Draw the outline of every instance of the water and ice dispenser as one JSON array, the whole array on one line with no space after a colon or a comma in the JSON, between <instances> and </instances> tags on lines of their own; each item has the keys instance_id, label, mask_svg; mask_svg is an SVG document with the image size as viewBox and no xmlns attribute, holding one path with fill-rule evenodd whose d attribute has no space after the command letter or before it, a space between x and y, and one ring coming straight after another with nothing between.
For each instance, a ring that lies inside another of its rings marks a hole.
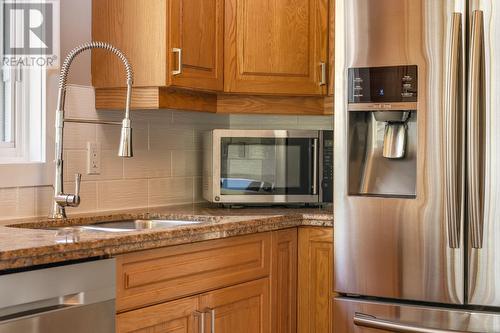
<instances>
[{"instance_id":1,"label":"water and ice dispenser","mask_svg":"<svg viewBox=\"0 0 500 333\"><path fill-rule=\"evenodd\" d=\"M349 89L348 119L349 123L349 195L363 195L405 197L416 197L416 161L418 141L417 121L418 117L417 102L418 85L417 66L395 66L391 67L378 67L350 68L348 73Z\"/></svg>"}]
</instances>

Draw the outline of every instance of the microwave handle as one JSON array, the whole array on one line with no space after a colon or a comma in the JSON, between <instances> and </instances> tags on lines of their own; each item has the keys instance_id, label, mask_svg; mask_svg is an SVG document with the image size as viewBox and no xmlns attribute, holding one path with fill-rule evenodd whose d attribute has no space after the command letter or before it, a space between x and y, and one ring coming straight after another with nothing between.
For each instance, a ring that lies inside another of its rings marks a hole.
<instances>
[{"instance_id":1,"label":"microwave handle","mask_svg":"<svg viewBox=\"0 0 500 333\"><path fill-rule=\"evenodd\" d=\"M318 150L319 149L318 144L318 139L314 137L313 142L313 173L312 190L312 194L317 196L318 192L318 161L319 157Z\"/></svg>"}]
</instances>

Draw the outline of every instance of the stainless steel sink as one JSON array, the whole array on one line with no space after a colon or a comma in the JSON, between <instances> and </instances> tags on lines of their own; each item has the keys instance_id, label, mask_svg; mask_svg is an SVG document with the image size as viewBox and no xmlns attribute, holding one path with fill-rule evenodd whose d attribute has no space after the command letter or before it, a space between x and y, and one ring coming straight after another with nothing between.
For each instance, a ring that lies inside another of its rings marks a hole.
<instances>
[{"instance_id":1,"label":"stainless steel sink","mask_svg":"<svg viewBox=\"0 0 500 333\"><path fill-rule=\"evenodd\" d=\"M82 230L94 231L113 232L121 232L142 230L161 229L171 228L202 223L204 221L180 220L168 220L153 219L149 220L130 220L118 221L106 222L89 225L85 225L80 227Z\"/></svg>"}]
</instances>

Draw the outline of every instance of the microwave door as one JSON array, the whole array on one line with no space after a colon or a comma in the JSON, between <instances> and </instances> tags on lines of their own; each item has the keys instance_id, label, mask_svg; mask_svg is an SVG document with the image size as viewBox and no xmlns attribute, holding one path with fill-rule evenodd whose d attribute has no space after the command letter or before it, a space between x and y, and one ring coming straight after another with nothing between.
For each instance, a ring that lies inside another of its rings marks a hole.
<instances>
[{"instance_id":1,"label":"microwave door","mask_svg":"<svg viewBox=\"0 0 500 333\"><path fill-rule=\"evenodd\" d=\"M221 143L220 186L221 202L244 203L297 203L318 202L318 198L313 189L318 182L317 176L318 154L317 138L305 137L221 137Z\"/></svg>"}]
</instances>

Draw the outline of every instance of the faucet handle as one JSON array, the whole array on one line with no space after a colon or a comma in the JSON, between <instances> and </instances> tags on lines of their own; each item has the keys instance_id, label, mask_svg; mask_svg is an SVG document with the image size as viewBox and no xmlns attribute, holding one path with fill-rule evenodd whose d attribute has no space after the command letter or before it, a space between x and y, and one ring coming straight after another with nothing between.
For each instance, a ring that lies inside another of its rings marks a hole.
<instances>
[{"instance_id":1,"label":"faucet handle","mask_svg":"<svg viewBox=\"0 0 500 333\"><path fill-rule=\"evenodd\" d=\"M80 173L76 173L75 176L75 193L71 195L67 195L67 205L71 207L78 207L80 203L80 191L81 179L82 175Z\"/></svg>"},{"instance_id":2,"label":"faucet handle","mask_svg":"<svg viewBox=\"0 0 500 333\"><path fill-rule=\"evenodd\" d=\"M64 194L64 193L56 195L54 198L58 205L62 207L78 207L80 203L80 187L82 174L78 173L76 174L75 175L75 193L73 194Z\"/></svg>"},{"instance_id":3,"label":"faucet handle","mask_svg":"<svg viewBox=\"0 0 500 333\"><path fill-rule=\"evenodd\" d=\"M75 176L75 191L74 195L77 197L79 197L80 193L80 187L82 175L80 173L76 173Z\"/></svg>"}]
</instances>

